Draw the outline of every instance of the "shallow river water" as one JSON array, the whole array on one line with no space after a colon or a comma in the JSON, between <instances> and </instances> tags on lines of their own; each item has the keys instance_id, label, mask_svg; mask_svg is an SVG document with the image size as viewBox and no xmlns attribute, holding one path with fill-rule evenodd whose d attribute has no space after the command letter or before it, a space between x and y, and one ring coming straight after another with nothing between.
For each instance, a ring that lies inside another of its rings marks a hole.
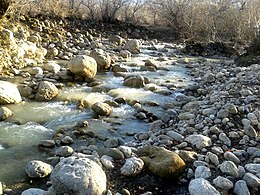
<instances>
[{"instance_id":1,"label":"shallow river water","mask_svg":"<svg viewBox=\"0 0 260 195\"><path fill-rule=\"evenodd\" d=\"M53 134L62 127L69 127L75 125L78 121L89 120L89 125L88 129L97 135L106 138L111 136L121 137L126 141L130 141L134 138L127 135L142 132L146 132L149 127L149 123L137 119L132 115L136 112L133 107L127 104L122 105L117 108L113 108L113 112L110 118L113 118L114 124L110 123L108 119L101 120L93 119L93 114L91 109L80 110L76 108L76 101L84 98L90 106L98 101L103 101L119 97L125 97L129 103L134 100L140 101L142 105L147 105L147 109L159 116L162 112L162 106L166 103L174 100L176 93L172 90L172 94L164 95L147 90L131 88L123 86L123 77L115 77L112 72L107 72L96 75L96 80L100 82L99 88L106 89L101 92L85 85L79 85L75 87L69 87L61 90L59 95L54 101L48 102L25 102L15 105L7 105L15 114L4 122L0 122L0 181L9 184L18 182L25 178L25 173L24 169L27 162L35 159L42 160L46 159L48 155L38 150L37 145L41 139L51 139ZM168 58L170 54L174 52L174 49L164 53L162 57L167 57L168 61L157 61L161 69L155 72L140 71L140 66L143 66L146 59L157 56L160 57L161 52L150 50L143 46L140 55L134 57L130 60L123 62L123 66L132 71L124 74L140 74L150 79L152 83L156 84L162 88L159 89L168 89L164 84L170 84L179 89L186 86L191 83L191 79L186 73L187 70L181 65L176 62L176 58ZM157 104L157 107L151 106L151 102ZM157 45L159 50L164 45Z\"/></svg>"}]
</instances>

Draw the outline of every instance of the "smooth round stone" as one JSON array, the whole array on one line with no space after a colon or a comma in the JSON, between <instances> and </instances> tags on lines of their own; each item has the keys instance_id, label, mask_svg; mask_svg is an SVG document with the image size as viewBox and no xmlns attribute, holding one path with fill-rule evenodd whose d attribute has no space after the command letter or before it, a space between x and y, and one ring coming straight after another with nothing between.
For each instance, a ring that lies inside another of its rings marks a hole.
<instances>
[{"instance_id":1,"label":"smooth round stone","mask_svg":"<svg viewBox=\"0 0 260 195\"><path fill-rule=\"evenodd\" d=\"M241 163L240 162L239 158L234 154L232 152L228 152L228 151L224 153L224 158L227 160L232 161L237 164Z\"/></svg>"},{"instance_id":2,"label":"smooth round stone","mask_svg":"<svg viewBox=\"0 0 260 195\"><path fill-rule=\"evenodd\" d=\"M246 164L245 167L246 170L254 174L260 173L260 164L258 164L248 163L250 164Z\"/></svg>"},{"instance_id":3,"label":"smooth round stone","mask_svg":"<svg viewBox=\"0 0 260 195\"><path fill-rule=\"evenodd\" d=\"M119 143L117 138L111 138L107 139L104 143L105 147L109 148L113 148L118 146Z\"/></svg>"},{"instance_id":4,"label":"smooth round stone","mask_svg":"<svg viewBox=\"0 0 260 195\"><path fill-rule=\"evenodd\" d=\"M144 165L144 163L142 159L136 157L133 157L126 159L126 161L122 168L120 170L121 174L125 176L129 176L132 177L137 175L140 174L143 169Z\"/></svg>"},{"instance_id":5,"label":"smooth round stone","mask_svg":"<svg viewBox=\"0 0 260 195\"><path fill-rule=\"evenodd\" d=\"M66 157L71 156L73 152L74 151L72 147L66 146L62 146L58 148L55 152L55 153L57 156Z\"/></svg>"},{"instance_id":6,"label":"smooth round stone","mask_svg":"<svg viewBox=\"0 0 260 195\"><path fill-rule=\"evenodd\" d=\"M247 185L253 188L255 188L260 187L260 179L258 177L251 173L246 173L243 178L243 179L246 183Z\"/></svg>"},{"instance_id":7,"label":"smooth round stone","mask_svg":"<svg viewBox=\"0 0 260 195\"><path fill-rule=\"evenodd\" d=\"M217 187L223 189L227 191L231 189L232 187L233 189L233 185L232 181L231 181L228 179L224 177L220 176L219 176L213 180L213 184Z\"/></svg>"},{"instance_id":8,"label":"smooth round stone","mask_svg":"<svg viewBox=\"0 0 260 195\"><path fill-rule=\"evenodd\" d=\"M210 169L208 167L204 166L198 166L195 171L195 178L202 178L206 179L210 177L211 177L212 174L211 173Z\"/></svg>"},{"instance_id":9,"label":"smooth round stone","mask_svg":"<svg viewBox=\"0 0 260 195\"><path fill-rule=\"evenodd\" d=\"M237 195L250 195L250 193L246 183L244 180L238 180L235 184L233 192Z\"/></svg>"},{"instance_id":10,"label":"smooth round stone","mask_svg":"<svg viewBox=\"0 0 260 195\"><path fill-rule=\"evenodd\" d=\"M36 178L42 178L48 176L52 172L53 168L52 166L48 164L41 161L35 160L33 161L31 161L26 165L25 170L29 177Z\"/></svg>"},{"instance_id":11,"label":"smooth round stone","mask_svg":"<svg viewBox=\"0 0 260 195\"><path fill-rule=\"evenodd\" d=\"M114 169L113 158L112 157L107 155L103 155L100 160L102 164L103 164L105 168L109 170Z\"/></svg>"},{"instance_id":12,"label":"smooth round stone","mask_svg":"<svg viewBox=\"0 0 260 195\"><path fill-rule=\"evenodd\" d=\"M41 140L38 145L44 147L54 147L55 145L55 141L53 140Z\"/></svg>"},{"instance_id":13,"label":"smooth round stone","mask_svg":"<svg viewBox=\"0 0 260 195\"><path fill-rule=\"evenodd\" d=\"M211 152L208 152L207 155L212 163L217 166L218 164L219 166L219 160L217 155Z\"/></svg>"},{"instance_id":14,"label":"smooth round stone","mask_svg":"<svg viewBox=\"0 0 260 195\"><path fill-rule=\"evenodd\" d=\"M239 178L238 168L237 167L234 163L235 162L229 161L224 161L220 166L220 170L224 173L228 175L232 176L236 178Z\"/></svg>"},{"instance_id":15,"label":"smooth round stone","mask_svg":"<svg viewBox=\"0 0 260 195\"><path fill-rule=\"evenodd\" d=\"M191 180L191 182L189 184L189 191L190 195L220 195L220 193L209 183L210 182L202 178L196 178L198 179Z\"/></svg>"},{"instance_id":16,"label":"smooth round stone","mask_svg":"<svg viewBox=\"0 0 260 195\"><path fill-rule=\"evenodd\" d=\"M28 189L24 191L23 191L21 195L43 195L47 192L41 189L34 188L30 188Z\"/></svg>"}]
</instances>

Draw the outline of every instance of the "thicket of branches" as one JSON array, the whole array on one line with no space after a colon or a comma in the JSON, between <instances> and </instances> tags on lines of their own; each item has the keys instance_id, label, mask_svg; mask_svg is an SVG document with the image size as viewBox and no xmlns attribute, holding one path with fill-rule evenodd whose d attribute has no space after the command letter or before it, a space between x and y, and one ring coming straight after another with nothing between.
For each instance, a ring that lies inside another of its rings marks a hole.
<instances>
[{"instance_id":1,"label":"thicket of branches","mask_svg":"<svg viewBox=\"0 0 260 195\"><path fill-rule=\"evenodd\" d=\"M34 16L39 14L44 15L63 17L68 17L94 20L98 21L109 22L118 21L131 22L136 24L163 25L170 27L175 31L176 37L186 40L203 41L233 41L240 42L249 41L254 39L259 35L260 23L260 0L159 0L161 1L153 0L11 0L16 2L15 7L20 12ZM4 6L6 2L10 2L10 0L0 0L0 18L6 10Z\"/></svg>"}]
</instances>

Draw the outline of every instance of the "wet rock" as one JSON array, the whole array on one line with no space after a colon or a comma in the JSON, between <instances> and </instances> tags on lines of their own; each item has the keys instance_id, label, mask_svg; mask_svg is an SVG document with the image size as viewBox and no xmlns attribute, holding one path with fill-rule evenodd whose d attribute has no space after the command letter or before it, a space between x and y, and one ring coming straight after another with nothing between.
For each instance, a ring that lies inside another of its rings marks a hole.
<instances>
[{"instance_id":1,"label":"wet rock","mask_svg":"<svg viewBox=\"0 0 260 195\"><path fill-rule=\"evenodd\" d=\"M13 115L13 112L8 108L3 106L1 107L0 108L0 121L5 120L9 117Z\"/></svg>"},{"instance_id":2,"label":"wet rock","mask_svg":"<svg viewBox=\"0 0 260 195\"><path fill-rule=\"evenodd\" d=\"M202 135L192 135L188 136L186 139L185 137L185 141L189 142L190 143L196 147L197 149L201 149L205 147L210 146L212 143L210 138L206 136Z\"/></svg>"},{"instance_id":3,"label":"wet rock","mask_svg":"<svg viewBox=\"0 0 260 195\"><path fill-rule=\"evenodd\" d=\"M107 182L105 173L97 163L92 160L85 158L67 157L69 158L63 158L54 168L50 178L52 183L52 188L56 194L76 194L99 195L103 193L106 189L106 182Z\"/></svg>"},{"instance_id":4,"label":"wet rock","mask_svg":"<svg viewBox=\"0 0 260 195\"><path fill-rule=\"evenodd\" d=\"M128 40L125 45L124 48L125 49L129 51L134 54L136 54L140 53L140 41L136 39L130 39L132 40Z\"/></svg>"},{"instance_id":5,"label":"wet rock","mask_svg":"<svg viewBox=\"0 0 260 195\"><path fill-rule=\"evenodd\" d=\"M132 157L127 159L126 160L126 161L122 168L120 169L121 175L132 177L136 176L136 175L140 174L143 169L144 165L144 163L142 159L136 157Z\"/></svg>"},{"instance_id":6,"label":"wet rock","mask_svg":"<svg viewBox=\"0 0 260 195\"><path fill-rule=\"evenodd\" d=\"M100 160L102 164L106 169L110 170L114 169L113 158L112 157L107 155L103 155L100 159Z\"/></svg>"},{"instance_id":7,"label":"wet rock","mask_svg":"<svg viewBox=\"0 0 260 195\"><path fill-rule=\"evenodd\" d=\"M157 68L156 61L153 59L150 58L145 61L145 66L150 66L155 68L156 70Z\"/></svg>"},{"instance_id":8,"label":"wet rock","mask_svg":"<svg viewBox=\"0 0 260 195\"><path fill-rule=\"evenodd\" d=\"M231 181L228 179L224 177L220 176L219 176L213 180L213 184L217 187L222 189L226 191L227 191L233 188L233 184L232 181Z\"/></svg>"},{"instance_id":9,"label":"wet rock","mask_svg":"<svg viewBox=\"0 0 260 195\"><path fill-rule=\"evenodd\" d=\"M118 138L111 138L107 139L104 143L105 147L111 148L116 147L118 146L119 142L118 143Z\"/></svg>"},{"instance_id":10,"label":"wet rock","mask_svg":"<svg viewBox=\"0 0 260 195\"><path fill-rule=\"evenodd\" d=\"M119 65L115 65L112 70L112 71L116 73L121 72L129 72L129 70L127 68L123 67L122 67Z\"/></svg>"},{"instance_id":11,"label":"wet rock","mask_svg":"<svg viewBox=\"0 0 260 195\"><path fill-rule=\"evenodd\" d=\"M73 143L75 141L69 136L65 136L65 137L61 139L61 141L64 145L65 144L69 145Z\"/></svg>"},{"instance_id":12,"label":"wet rock","mask_svg":"<svg viewBox=\"0 0 260 195\"><path fill-rule=\"evenodd\" d=\"M191 182L189 184L189 191L190 195L199 195L197 194L204 195L220 195L220 193L206 180L202 178L196 178L198 179L191 180Z\"/></svg>"},{"instance_id":13,"label":"wet rock","mask_svg":"<svg viewBox=\"0 0 260 195\"><path fill-rule=\"evenodd\" d=\"M258 177L251 173L246 173L243 178L243 179L246 183L247 185L253 188L257 188L260 187L260 179Z\"/></svg>"},{"instance_id":14,"label":"wet rock","mask_svg":"<svg viewBox=\"0 0 260 195\"><path fill-rule=\"evenodd\" d=\"M42 178L47 176L52 173L53 168L52 166L48 164L41 161L33 160L35 161L31 161L26 165L25 170L29 177L36 178Z\"/></svg>"},{"instance_id":15,"label":"wet rock","mask_svg":"<svg viewBox=\"0 0 260 195\"><path fill-rule=\"evenodd\" d=\"M76 56L70 60L68 66L70 71L75 74L78 75L85 77L89 79L90 79L94 78L97 72L97 63L95 59L91 57L84 55L80 55Z\"/></svg>"},{"instance_id":16,"label":"wet rock","mask_svg":"<svg viewBox=\"0 0 260 195\"><path fill-rule=\"evenodd\" d=\"M235 162L229 161L224 161L220 166L220 170L224 173L228 175L232 176L236 178L239 178L239 174L237 166L233 163Z\"/></svg>"},{"instance_id":17,"label":"wet rock","mask_svg":"<svg viewBox=\"0 0 260 195\"><path fill-rule=\"evenodd\" d=\"M137 76L131 76L126 78L123 83L124 85L130 87L139 88L144 87L145 83L145 81L144 77L140 75L135 75Z\"/></svg>"},{"instance_id":18,"label":"wet rock","mask_svg":"<svg viewBox=\"0 0 260 195\"><path fill-rule=\"evenodd\" d=\"M94 104L91 106L91 108L97 115L106 116L110 115L112 111L112 109L109 105L105 103L98 102Z\"/></svg>"},{"instance_id":19,"label":"wet rock","mask_svg":"<svg viewBox=\"0 0 260 195\"><path fill-rule=\"evenodd\" d=\"M104 69L108 69L111 65L111 59L110 55L106 53L106 52L101 49L95 49L91 51L90 56L91 57L95 59L97 63L98 67L98 69L102 70Z\"/></svg>"},{"instance_id":20,"label":"wet rock","mask_svg":"<svg viewBox=\"0 0 260 195\"><path fill-rule=\"evenodd\" d=\"M26 190L21 193L21 195L45 195L46 191L42 190L43 189L34 188L30 188Z\"/></svg>"},{"instance_id":21,"label":"wet rock","mask_svg":"<svg viewBox=\"0 0 260 195\"><path fill-rule=\"evenodd\" d=\"M54 62L50 61L50 62L44 64L43 67L44 69L51 72L56 74L57 73L60 71L61 67L60 65Z\"/></svg>"},{"instance_id":22,"label":"wet rock","mask_svg":"<svg viewBox=\"0 0 260 195\"><path fill-rule=\"evenodd\" d=\"M235 184L233 192L237 195L250 195L250 193L246 183L244 180L238 180Z\"/></svg>"},{"instance_id":23,"label":"wet rock","mask_svg":"<svg viewBox=\"0 0 260 195\"><path fill-rule=\"evenodd\" d=\"M144 161L145 165L150 172L162 178L173 178L177 179L183 172L185 168L186 164L185 163L179 156L179 155L174 152L168 150L163 148L151 146L146 146L144 147L139 149L137 153L140 158Z\"/></svg>"},{"instance_id":24,"label":"wet rock","mask_svg":"<svg viewBox=\"0 0 260 195\"><path fill-rule=\"evenodd\" d=\"M125 40L121 37L118 35L113 35L109 36L109 41L113 43L116 43L118 45L122 45Z\"/></svg>"},{"instance_id":25,"label":"wet rock","mask_svg":"<svg viewBox=\"0 0 260 195\"><path fill-rule=\"evenodd\" d=\"M198 166L195 171L195 179L198 178L202 178L206 179L210 177L211 177L212 173L211 175L211 171L208 167L204 166Z\"/></svg>"},{"instance_id":26,"label":"wet rock","mask_svg":"<svg viewBox=\"0 0 260 195\"><path fill-rule=\"evenodd\" d=\"M41 101L47 101L51 100L58 95L59 91L56 86L52 83L48 81L41 81L39 85L37 93L35 97L36 100Z\"/></svg>"},{"instance_id":27,"label":"wet rock","mask_svg":"<svg viewBox=\"0 0 260 195\"><path fill-rule=\"evenodd\" d=\"M55 152L55 153L57 156L66 157L71 156L73 152L74 151L72 147L66 146L62 146L58 148Z\"/></svg>"},{"instance_id":28,"label":"wet rock","mask_svg":"<svg viewBox=\"0 0 260 195\"><path fill-rule=\"evenodd\" d=\"M17 87L17 86L9 82L5 81L0 81L0 104L7 104L20 103L22 100L21 96Z\"/></svg>"},{"instance_id":29,"label":"wet rock","mask_svg":"<svg viewBox=\"0 0 260 195\"><path fill-rule=\"evenodd\" d=\"M44 147L54 147L55 145L55 141L53 140L44 140L40 141L38 145Z\"/></svg>"},{"instance_id":30,"label":"wet rock","mask_svg":"<svg viewBox=\"0 0 260 195\"><path fill-rule=\"evenodd\" d=\"M131 52L130 52L127 50L121 50L119 55L124 58L128 59L131 58L132 55Z\"/></svg>"}]
</instances>

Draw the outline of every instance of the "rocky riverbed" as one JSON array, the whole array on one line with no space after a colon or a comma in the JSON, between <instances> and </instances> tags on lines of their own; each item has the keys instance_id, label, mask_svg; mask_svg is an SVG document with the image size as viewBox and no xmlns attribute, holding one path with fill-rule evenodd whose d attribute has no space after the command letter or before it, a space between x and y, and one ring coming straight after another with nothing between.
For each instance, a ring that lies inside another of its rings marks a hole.
<instances>
[{"instance_id":1,"label":"rocky riverbed","mask_svg":"<svg viewBox=\"0 0 260 195\"><path fill-rule=\"evenodd\" d=\"M14 171L1 163L0 171L6 175L0 177L0 194L85 194L218 194L258 194L260 189L260 140L259 136L260 124L259 97L260 65L255 64L245 67L239 66L231 59L214 56L210 58L189 56L182 45L161 42L157 40L147 40L147 33L129 28L130 33L139 39L129 39L124 32L111 34L102 34L92 29L87 30L58 28L58 24L46 22L34 22L33 29L14 33L10 30L4 30L5 36L14 51L25 51L11 54L16 56L17 66L7 69L0 83L0 119L2 120L0 128L0 155L12 168L13 154L21 148L26 148L21 153L25 156L29 155L31 159L20 157L24 163L22 170L26 175L18 180L5 176ZM57 34L50 36L53 28ZM21 61L24 68L18 66ZM41 152L35 151L37 147ZM30 156L26 150L31 152Z\"/></svg>"}]
</instances>

